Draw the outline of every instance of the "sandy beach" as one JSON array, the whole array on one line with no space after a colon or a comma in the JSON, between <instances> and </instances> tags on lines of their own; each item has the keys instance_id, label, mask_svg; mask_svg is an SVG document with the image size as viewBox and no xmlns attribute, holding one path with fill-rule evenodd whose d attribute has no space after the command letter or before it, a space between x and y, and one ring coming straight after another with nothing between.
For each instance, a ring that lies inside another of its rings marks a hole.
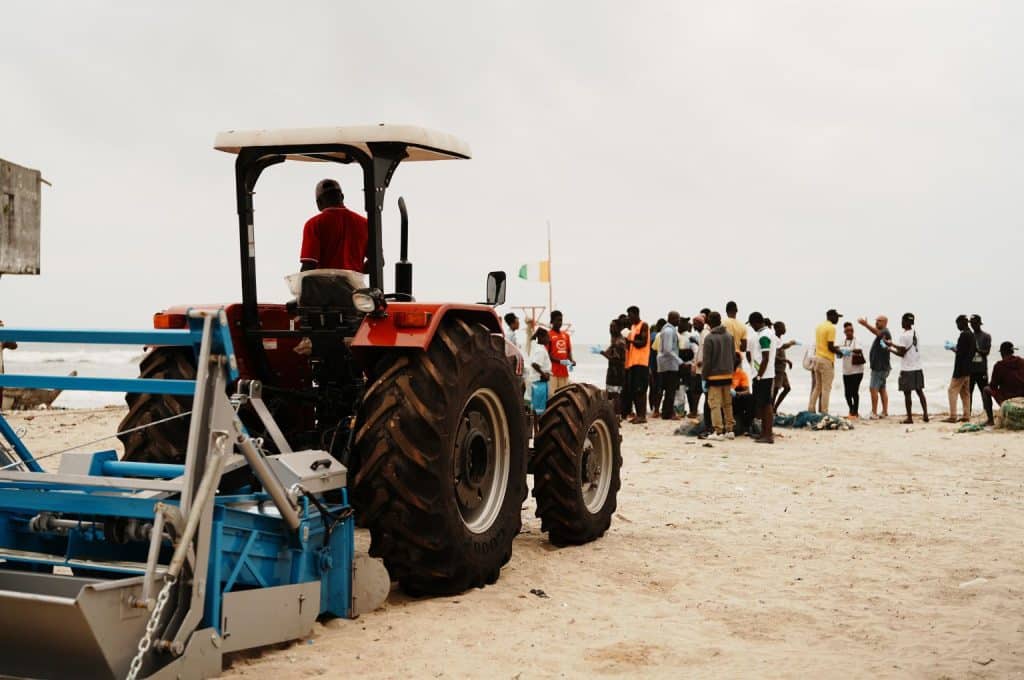
<instances>
[{"instance_id":1,"label":"sandy beach","mask_svg":"<svg viewBox=\"0 0 1024 680\"><path fill-rule=\"evenodd\" d=\"M1020 433L955 434L951 425L901 426L894 421L861 423L851 432L783 431L776 447L759 446L748 440L709 444L673 435L670 422L624 427L623 485L615 524L603 540L578 548L554 549L540 532L531 501L523 508L524 530L497 585L448 598L413 600L394 590L385 607L358 620L322 621L309 639L235 658L223 677L240 678L335 676L341 671L367 678L418 677L821 677L1003 678L1024 675L1024 569L1020 560L1024 521L1024 450ZM10 417L39 455L112 432L124 411L111 408L76 412L44 412Z\"/></svg>"}]
</instances>

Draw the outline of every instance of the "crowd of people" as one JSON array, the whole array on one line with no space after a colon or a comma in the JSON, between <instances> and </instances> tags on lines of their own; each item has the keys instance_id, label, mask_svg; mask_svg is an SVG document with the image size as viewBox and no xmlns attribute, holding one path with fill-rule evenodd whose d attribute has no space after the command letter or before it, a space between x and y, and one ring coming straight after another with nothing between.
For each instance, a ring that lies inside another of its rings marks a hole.
<instances>
[{"instance_id":1,"label":"crowd of people","mask_svg":"<svg viewBox=\"0 0 1024 680\"><path fill-rule=\"evenodd\" d=\"M648 416L672 421L685 417L701 420L701 436L729 439L741 434L753 435L758 442L772 444L774 415L792 390L788 374L794 367L788 352L801 343L786 339L787 325L755 311L741 322L737 303L729 301L723 315L706 307L691 317L672 311L650 326L635 305L609 323L609 344L597 350L607 361L606 391L624 422L646 424ZM848 418L859 418L862 383L867 373L872 419L889 418L889 382L894 356L900 361L896 387L904 394L905 416L901 423L914 423L913 400L916 395L925 422L929 421L920 341L912 312L901 315L900 329L894 334L885 315L856 322L874 337L866 349L857 336L857 326L832 308L815 330L813 345L807 348L800 364L811 373L812 385L807 411L828 414L836 369L839 361ZM994 425L993 403L1024 396L1024 359L1017 357L1011 341L999 346L1000 359L988 373L992 339L984 329L980 315L956 317L957 340L945 346L956 355L949 390L949 415L945 422L968 422L975 391L981 396L987 425ZM563 314L553 311L549 329L532 329L533 346L525 361L526 398L537 412L542 412L550 396L569 383L569 372L574 365L571 337L563 329ZM512 313L505 316L506 337L522 349L519 319Z\"/></svg>"}]
</instances>

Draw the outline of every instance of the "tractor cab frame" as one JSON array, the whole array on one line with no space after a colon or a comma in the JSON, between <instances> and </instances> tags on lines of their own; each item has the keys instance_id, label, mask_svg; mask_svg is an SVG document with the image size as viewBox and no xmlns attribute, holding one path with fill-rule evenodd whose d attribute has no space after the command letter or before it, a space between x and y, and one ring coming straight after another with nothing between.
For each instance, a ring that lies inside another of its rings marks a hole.
<instances>
[{"instance_id":1,"label":"tractor cab frame","mask_svg":"<svg viewBox=\"0 0 1024 680\"><path fill-rule=\"evenodd\" d=\"M362 170L364 189L364 206L368 225L367 270L372 288L384 290L383 268L382 223L385 194L395 171L401 162L464 159L471 158L470 146L453 136L419 127L383 124L375 126L334 127L279 130L226 131L217 135L214 146L218 150L237 154L235 173L242 285L242 320L246 334L261 336L258 319L253 196L256 184L265 169L288 160L312 162L357 163ZM412 296L411 290L395 290L398 295Z\"/></svg>"}]
</instances>

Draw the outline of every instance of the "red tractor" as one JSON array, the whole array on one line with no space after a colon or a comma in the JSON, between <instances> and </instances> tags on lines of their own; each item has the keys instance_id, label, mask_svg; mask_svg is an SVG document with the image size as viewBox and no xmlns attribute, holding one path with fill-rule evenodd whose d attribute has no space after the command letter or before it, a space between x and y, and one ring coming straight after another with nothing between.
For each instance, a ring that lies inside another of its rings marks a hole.
<instances>
[{"instance_id":1,"label":"red tractor","mask_svg":"<svg viewBox=\"0 0 1024 680\"><path fill-rule=\"evenodd\" d=\"M511 555L513 539L521 529L521 509L527 493L527 471L533 474L538 517L553 543L582 544L602 536L610 525L620 484L620 440L617 419L603 393L592 385L574 384L554 395L539 422L531 448L532 415L524 405L521 355L504 339L494 307L504 302L505 274L495 271L488 276L487 304L425 303L414 300L411 263L407 261L407 220L402 200L401 259L396 263L394 292L385 294L381 226L386 188L400 162L470 158L468 145L449 135L412 126L369 126L223 132L216 137L215 148L236 155L235 169L243 301L226 306L241 378L234 392L261 397L239 403L249 431L262 436L267 453L289 445L326 451L348 467L349 492L359 523L371 532L370 554L383 559L393 579L411 594L449 594L495 582ZM257 299L253 194L262 171L287 160L357 164L362 169L368 230L367 261L368 285L358 273L333 270L307 272L297 276L295 302L263 305ZM126 459L180 463L188 437L189 417L169 418L189 412L191 397L128 394L129 411L119 431L157 424L122 435ZM186 349L153 347L141 361L142 378L191 379L195 374L195 357ZM156 328L184 328L189 304L168 309L153 316ZM268 408L274 419L258 419L255 408ZM261 422L280 423L280 431L263 431ZM301 342L309 351L295 352ZM238 486L256 484L244 478Z\"/></svg>"}]
</instances>

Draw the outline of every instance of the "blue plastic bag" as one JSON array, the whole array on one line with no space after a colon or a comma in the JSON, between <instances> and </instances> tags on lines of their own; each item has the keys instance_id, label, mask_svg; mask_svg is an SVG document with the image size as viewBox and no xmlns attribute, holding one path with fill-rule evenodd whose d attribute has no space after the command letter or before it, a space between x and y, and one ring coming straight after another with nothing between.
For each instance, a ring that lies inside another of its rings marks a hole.
<instances>
[{"instance_id":1,"label":"blue plastic bag","mask_svg":"<svg viewBox=\"0 0 1024 680\"><path fill-rule=\"evenodd\" d=\"M549 384L545 381L533 382L531 394L531 405L535 413L542 414L546 409L548 400Z\"/></svg>"}]
</instances>

